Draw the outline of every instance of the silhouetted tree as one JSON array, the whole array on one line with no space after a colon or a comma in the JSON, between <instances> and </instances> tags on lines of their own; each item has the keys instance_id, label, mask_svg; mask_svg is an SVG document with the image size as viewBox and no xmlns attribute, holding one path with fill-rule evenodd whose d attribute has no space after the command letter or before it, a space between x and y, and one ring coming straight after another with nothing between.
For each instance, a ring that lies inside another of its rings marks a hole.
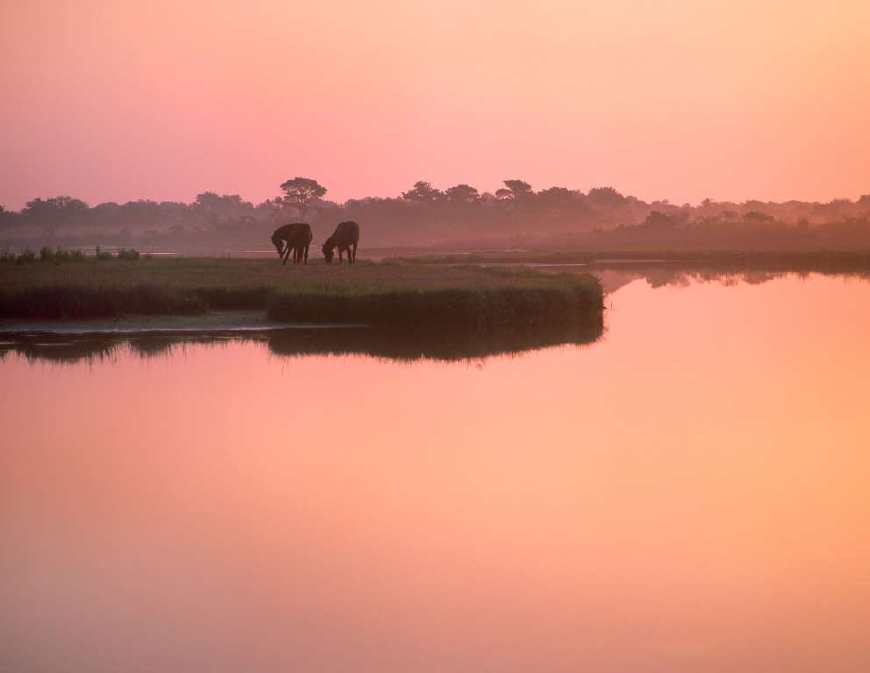
<instances>
[{"instance_id":1,"label":"silhouetted tree","mask_svg":"<svg viewBox=\"0 0 870 673\"><path fill-rule=\"evenodd\" d=\"M477 189L467 184L459 184L447 189L445 193L448 200L453 203L464 204L476 203L481 199Z\"/></svg>"},{"instance_id":2,"label":"silhouetted tree","mask_svg":"<svg viewBox=\"0 0 870 673\"><path fill-rule=\"evenodd\" d=\"M245 201L238 195L219 195L213 192L205 192L197 195L196 200L192 205L192 210L206 223L212 228L222 226L241 221L243 217L249 216L253 208L253 204Z\"/></svg>"},{"instance_id":3,"label":"silhouetted tree","mask_svg":"<svg viewBox=\"0 0 870 673\"><path fill-rule=\"evenodd\" d=\"M534 195L531 186L525 181L517 179L503 180L505 186L510 192L514 201L518 201L525 200Z\"/></svg>"},{"instance_id":4,"label":"silhouetted tree","mask_svg":"<svg viewBox=\"0 0 870 673\"><path fill-rule=\"evenodd\" d=\"M0 225L9 226L14 225L19 216L19 214L8 210L0 203Z\"/></svg>"},{"instance_id":5,"label":"silhouetted tree","mask_svg":"<svg viewBox=\"0 0 870 673\"><path fill-rule=\"evenodd\" d=\"M588 194L588 198L597 205L610 207L620 205L624 202L625 198L622 194L612 187L598 187L590 190Z\"/></svg>"},{"instance_id":6,"label":"silhouetted tree","mask_svg":"<svg viewBox=\"0 0 870 673\"><path fill-rule=\"evenodd\" d=\"M426 181L419 181L414 184L413 189L402 193L402 198L406 200L421 203L436 203L444 199L444 193L439 190Z\"/></svg>"},{"instance_id":7,"label":"silhouetted tree","mask_svg":"<svg viewBox=\"0 0 870 673\"><path fill-rule=\"evenodd\" d=\"M870 250L870 193L856 201L838 199L825 203L793 201L778 203L753 200L742 203L707 200L696 206L678 206L663 200L648 203L606 187L594 188L587 194L556 185L534 193L524 180L509 180L494 194L480 194L473 186L462 183L441 191L425 181L418 181L411 190L395 198L368 197L337 204L324 199L326 189L307 177L287 181L280 196L255 206L238 196L204 192L192 203L140 200L120 204L109 202L90 208L83 201L67 196L33 199L19 213L0 208L0 247L79 245L118 245L175 246L188 250L248 248L274 228L274 215L317 210L322 221L331 223L352 219L364 223L367 239L390 245L415 245L454 240L474 245L500 238L557 236L580 246L685 249L815 249L819 247Z\"/></svg>"},{"instance_id":8,"label":"silhouetted tree","mask_svg":"<svg viewBox=\"0 0 870 673\"><path fill-rule=\"evenodd\" d=\"M645 227L657 229L665 229L674 227L676 224L676 220L667 214L654 210L648 214L643 224Z\"/></svg>"},{"instance_id":9,"label":"silhouetted tree","mask_svg":"<svg viewBox=\"0 0 870 673\"><path fill-rule=\"evenodd\" d=\"M762 212L756 211L751 211L744 214L743 218L746 223L751 224L764 224L773 222L775 218Z\"/></svg>"},{"instance_id":10,"label":"silhouetted tree","mask_svg":"<svg viewBox=\"0 0 870 673\"><path fill-rule=\"evenodd\" d=\"M302 177L296 177L283 182L280 187L284 191L284 195L281 199L282 203L293 207L297 209L300 218L304 217L305 212L312 201L322 198L327 192L326 188L319 184L316 180Z\"/></svg>"},{"instance_id":11,"label":"silhouetted tree","mask_svg":"<svg viewBox=\"0 0 870 673\"><path fill-rule=\"evenodd\" d=\"M579 192L562 187L558 187L554 186L540 191L536 194L540 201L548 205L552 205L563 204L577 199Z\"/></svg>"},{"instance_id":12,"label":"silhouetted tree","mask_svg":"<svg viewBox=\"0 0 870 673\"><path fill-rule=\"evenodd\" d=\"M22 211L22 215L29 221L37 226L42 227L48 236L54 236L57 228L68 224L70 220L87 212L89 207L84 201L67 196L58 196L46 199L37 198L28 202Z\"/></svg>"},{"instance_id":13,"label":"silhouetted tree","mask_svg":"<svg viewBox=\"0 0 870 673\"><path fill-rule=\"evenodd\" d=\"M164 220L163 218L165 213L158 202L150 200L129 201L121 206L120 218L124 225L139 231L156 230Z\"/></svg>"}]
</instances>

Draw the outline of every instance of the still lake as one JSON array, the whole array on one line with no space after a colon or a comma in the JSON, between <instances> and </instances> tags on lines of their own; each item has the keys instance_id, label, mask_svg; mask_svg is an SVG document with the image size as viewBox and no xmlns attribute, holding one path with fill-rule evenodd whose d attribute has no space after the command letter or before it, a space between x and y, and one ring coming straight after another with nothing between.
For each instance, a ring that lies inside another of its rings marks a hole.
<instances>
[{"instance_id":1,"label":"still lake","mask_svg":"<svg viewBox=\"0 0 870 673\"><path fill-rule=\"evenodd\" d=\"M835 276L649 277L613 272L604 332L589 344L557 346L493 357L408 360L362 354L284 356L258 339L184 343L151 352L125 345L82 358L37 357L6 345L0 369L0 668L12 672L448 672L863 672L870 669L870 281Z\"/></svg>"}]
</instances>

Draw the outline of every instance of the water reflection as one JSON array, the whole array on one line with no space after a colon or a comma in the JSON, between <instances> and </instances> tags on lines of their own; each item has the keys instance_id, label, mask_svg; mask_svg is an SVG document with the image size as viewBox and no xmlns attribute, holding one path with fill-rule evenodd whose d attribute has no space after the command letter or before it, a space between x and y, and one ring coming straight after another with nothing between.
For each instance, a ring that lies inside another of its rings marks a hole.
<instances>
[{"instance_id":1,"label":"water reflection","mask_svg":"<svg viewBox=\"0 0 870 673\"><path fill-rule=\"evenodd\" d=\"M260 332L255 331L211 330L200 334L189 332L128 335L106 334L62 334L38 333L7 335L0 343L0 358L13 353L32 361L74 363L85 360L108 360L124 348L140 357L168 356L175 350L186 345L201 344L219 345L228 341L247 341L267 344L273 355L287 356L355 354L402 361L433 360L453 361L484 358L567 344L582 345L596 342L604 333L604 319L600 314L579 323L531 326L485 333L450 330L418 332L380 330L364 328L271 330ZM631 260L632 264L599 264L594 271L610 295L632 282L643 280L652 288L681 287L712 283L724 286L759 285L780 279L810 280L813 276L870 282L870 273L859 271L830 273L750 269L738 271L707 268L694 268L651 260Z\"/></svg>"},{"instance_id":2,"label":"water reflection","mask_svg":"<svg viewBox=\"0 0 870 673\"><path fill-rule=\"evenodd\" d=\"M0 358L9 353L15 353L31 361L74 363L84 360L107 360L124 350L143 358L170 357L175 350L191 344L206 344L217 345L231 341L265 343L272 354L279 356L334 355L356 354L391 360L408 361L434 360L453 361L485 358L568 344L578 345L591 344L603 334L603 319L600 313L584 321L544 326L538 325L494 332L484 332L449 329L432 332L399 331L368 328L335 328L319 329L297 328L259 332L212 332L200 334L152 334L133 336L101 335L61 335L41 334L21 335L0 343Z\"/></svg>"},{"instance_id":3,"label":"water reflection","mask_svg":"<svg viewBox=\"0 0 870 673\"><path fill-rule=\"evenodd\" d=\"M296 342L264 348L271 338L133 343L66 366L48 366L13 355L0 361L0 670L24 673L113 673L127 670L226 673L249 671L574 673L578 672L851 673L870 670L866 626L870 621L870 506L867 499L870 379L870 284L814 275L804 282L788 276L760 284L691 283L686 287L631 283L613 294L606 334L584 348L544 348L520 357L492 357L484 368L351 355L286 357L324 347Z\"/></svg>"},{"instance_id":4,"label":"water reflection","mask_svg":"<svg viewBox=\"0 0 870 673\"><path fill-rule=\"evenodd\" d=\"M665 263L636 262L629 265L597 265L589 270L599 277L607 292L613 292L626 285L637 280L643 280L653 288L666 287L685 287L700 283L713 283L729 286L744 284L755 285L767 283L774 280L790 278L802 280L806 280L813 276L870 281L870 272L860 271L835 272L797 271L749 268L745 269L695 267Z\"/></svg>"}]
</instances>

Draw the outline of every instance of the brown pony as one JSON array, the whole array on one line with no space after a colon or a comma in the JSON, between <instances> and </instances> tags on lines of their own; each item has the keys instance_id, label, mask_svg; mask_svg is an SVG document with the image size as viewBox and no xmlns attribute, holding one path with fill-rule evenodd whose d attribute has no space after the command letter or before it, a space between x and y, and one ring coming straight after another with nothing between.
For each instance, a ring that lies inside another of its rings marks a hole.
<instances>
[{"instance_id":1,"label":"brown pony","mask_svg":"<svg viewBox=\"0 0 870 673\"><path fill-rule=\"evenodd\" d=\"M313 238L311 228L307 223L298 222L288 224L276 229L271 238L273 244L282 260L282 265L286 264L291 251L293 252L293 263L307 263L310 244Z\"/></svg>"},{"instance_id":2,"label":"brown pony","mask_svg":"<svg viewBox=\"0 0 870 673\"><path fill-rule=\"evenodd\" d=\"M338 248L339 254L339 262L343 261L343 253L347 252L348 262L351 264L355 263L359 237L359 225L354 221L346 221L339 223L333 235L329 237L323 245L322 250L327 263L332 263L335 248Z\"/></svg>"}]
</instances>

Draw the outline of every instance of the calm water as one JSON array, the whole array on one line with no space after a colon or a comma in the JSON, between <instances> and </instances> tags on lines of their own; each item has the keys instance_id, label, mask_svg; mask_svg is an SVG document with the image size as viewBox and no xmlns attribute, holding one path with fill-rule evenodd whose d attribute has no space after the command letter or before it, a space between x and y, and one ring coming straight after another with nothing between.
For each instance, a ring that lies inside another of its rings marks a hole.
<instances>
[{"instance_id":1,"label":"calm water","mask_svg":"<svg viewBox=\"0 0 870 673\"><path fill-rule=\"evenodd\" d=\"M0 363L0 671L150 671L505 672L834 672L870 670L870 455L870 282L812 276L730 284L690 281L653 288L647 282L613 278L604 334L593 343L463 361L401 361L363 355L281 356L265 342L190 343L151 354L125 346L92 358L62 363L9 351Z\"/></svg>"}]
</instances>

